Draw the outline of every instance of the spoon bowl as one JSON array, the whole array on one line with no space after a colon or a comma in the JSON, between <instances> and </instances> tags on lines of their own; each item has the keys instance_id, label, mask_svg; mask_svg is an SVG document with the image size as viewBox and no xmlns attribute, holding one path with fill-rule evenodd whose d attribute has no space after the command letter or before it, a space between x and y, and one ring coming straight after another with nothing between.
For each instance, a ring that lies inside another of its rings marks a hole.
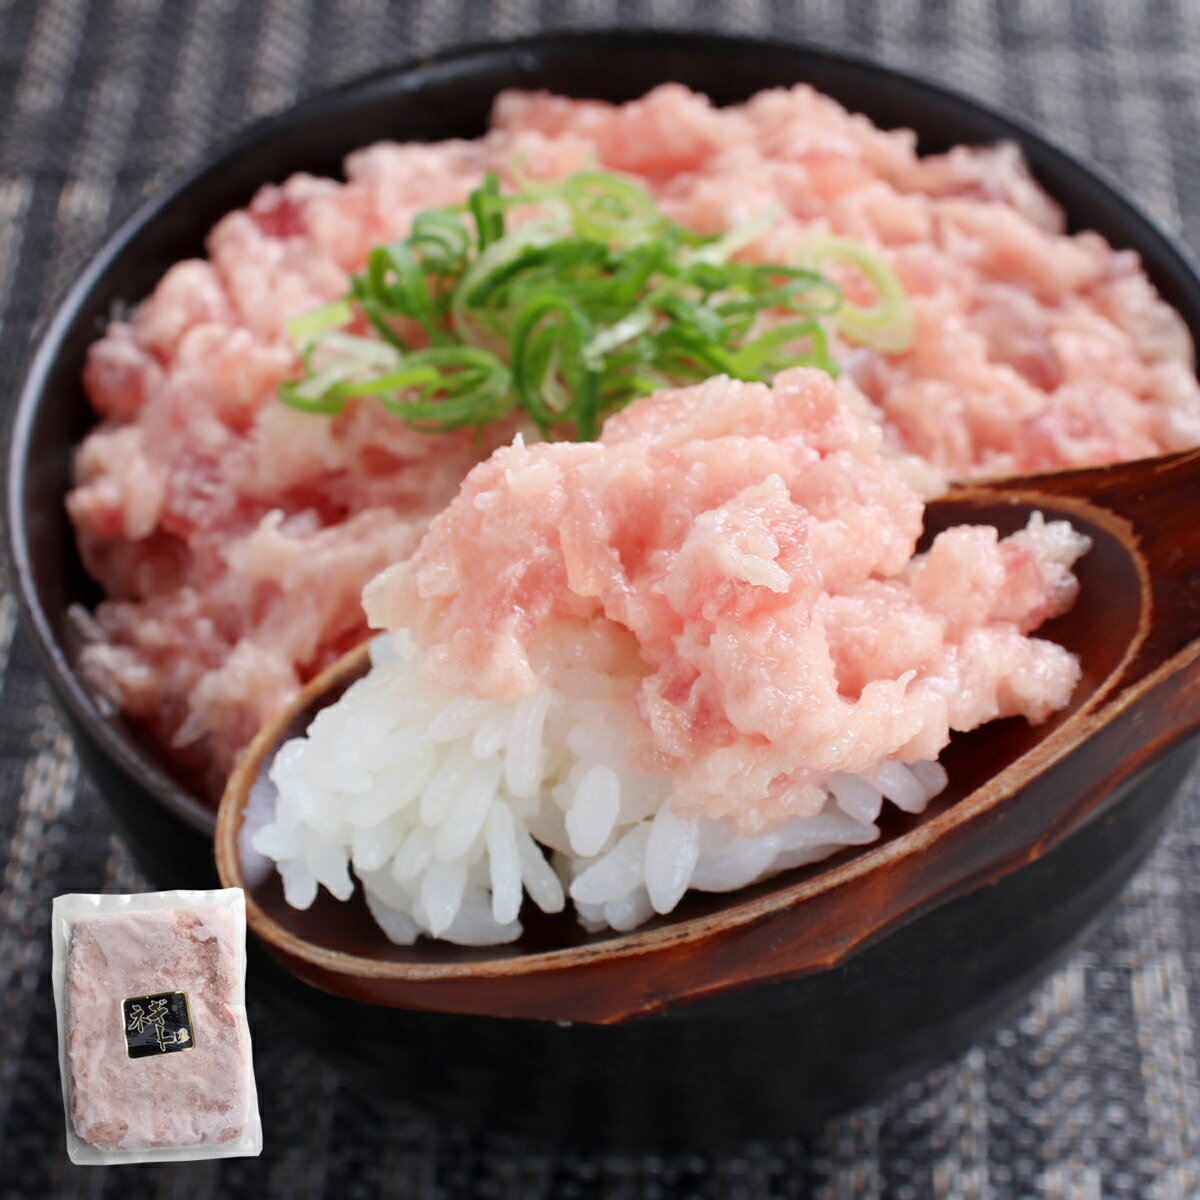
<instances>
[{"instance_id":1,"label":"spoon bowl","mask_svg":"<svg viewBox=\"0 0 1200 1200\"><path fill-rule=\"evenodd\" d=\"M295 702L260 732L230 780L217 818L216 861L223 884L246 888L250 926L301 979L355 1000L456 1013L608 1024L737 988L826 969L920 914L1042 856L1102 808L1107 796L1200 725L1200 541L1192 514L1200 500L1200 450L1131 463L957 487L927 509L927 535L963 522L995 524L1003 535L1024 525L1032 511L1068 519L1094 543L1078 567L1082 594L1073 609L1039 631L1079 655L1083 674L1070 706L1039 727L1011 718L954 738L942 758L952 782L921 817L894 815L870 849L847 849L822 863L781 874L735 894L687 896L676 911L627 934L586 934L568 913L551 918L526 909L523 938L504 947L477 949L423 941L411 947L393 946L374 925L361 902L339 903L324 893L309 911L292 910L284 901L278 878L250 848L248 835L274 808L268 769L277 750L369 668L366 646L353 650L310 684Z\"/></svg>"}]
</instances>

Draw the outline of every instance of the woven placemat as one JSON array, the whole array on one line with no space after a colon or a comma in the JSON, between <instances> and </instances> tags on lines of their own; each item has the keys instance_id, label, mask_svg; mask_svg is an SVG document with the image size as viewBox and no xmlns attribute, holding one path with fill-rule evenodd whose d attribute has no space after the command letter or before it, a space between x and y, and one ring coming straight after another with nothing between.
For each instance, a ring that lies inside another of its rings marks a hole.
<instances>
[{"instance_id":1,"label":"woven placemat","mask_svg":"<svg viewBox=\"0 0 1200 1200\"><path fill-rule=\"evenodd\" d=\"M1019 1015L982 1044L886 1101L834 1120L820 1131L726 1156L587 1157L544 1153L451 1128L407 1106L359 1094L335 1067L305 1051L253 1011L266 1147L261 1159L117 1168L74 1168L65 1159L49 973L48 902L61 891L136 890L142 886L77 760L15 624L12 598L0 591L0 1158L0 1197L199 1197L235 1200L395 1197L815 1197L842 1198L1193 1197L1200 1193L1200 1103L1192 1012L1200 1003L1200 793L1195 777L1160 847L1086 945L1032 995ZM1200 247L1200 7L1191 0L802 0L787 4L761 0L500 0L491 4L465 0L0 0L0 396L10 397L38 321L104 234L145 195L252 117L378 66L461 42L565 28L647 25L774 35L850 49L946 82L1017 112L1120 179L1168 228Z\"/></svg>"}]
</instances>

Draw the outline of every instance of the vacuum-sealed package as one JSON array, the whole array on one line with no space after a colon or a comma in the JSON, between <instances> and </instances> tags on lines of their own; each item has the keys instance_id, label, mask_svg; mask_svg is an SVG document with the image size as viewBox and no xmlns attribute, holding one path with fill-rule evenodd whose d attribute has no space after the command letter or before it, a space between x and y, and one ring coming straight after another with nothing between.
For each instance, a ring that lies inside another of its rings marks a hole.
<instances>
[{"instance_id":1,"label":"vacuum-sealed package","mask_svg":"<svg viewBox=\"0 0 1200 1200\"><path fill-rule=\"evenodd\" d=\"M245 899L240 889L115 895L65 895L54 899L52 925L54 987L69 1158L79 1164L164 1161L254 1155L261 1152L262 1137L245 1004Z\"/></svg>"}]
</instances>

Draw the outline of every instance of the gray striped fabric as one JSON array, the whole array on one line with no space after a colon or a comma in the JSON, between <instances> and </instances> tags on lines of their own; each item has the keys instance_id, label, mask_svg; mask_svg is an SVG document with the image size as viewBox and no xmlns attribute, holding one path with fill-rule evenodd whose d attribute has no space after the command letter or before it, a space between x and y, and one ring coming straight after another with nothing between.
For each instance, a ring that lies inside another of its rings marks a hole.
<instances>
[{"instance_id":1,"label":"gray striped fabric","mask_svg":"<svg viewBox=\"0 0 1200 1200\"><path fill-rule=\"evenodd\" d=\"M261 1159L121 1169L72 1168L64 1156L49 975L49 899L59 892L139 888L139 881L76 760L14 621L11 598L0 598L0 1197L244 1198L395 1197L783 1197L1146 1198L1177 1200L1200 1195L1200 1094L1193 1008L1200 1008L1200 794L1196 779L1159 849L1088 944L1030 998L1021 1014L991 1039L885 1102L834 1120L823 1131L729 1157L615 1158L539 1155L450 1128L404 1106L355 1093L335 1070L261 1023L256 1033L267 1148ZM104 233L146 193L250 118L373 67L470 39L516 36L550 28L623 25L688 26L800 38L859 51L945 81L1027 115L1058 140L1115 173L1169 227L1200 249L1200 3L1174 0L560 0L0 0L0 396L10 395L37 322Z\"/></svg>"}]
</instances>

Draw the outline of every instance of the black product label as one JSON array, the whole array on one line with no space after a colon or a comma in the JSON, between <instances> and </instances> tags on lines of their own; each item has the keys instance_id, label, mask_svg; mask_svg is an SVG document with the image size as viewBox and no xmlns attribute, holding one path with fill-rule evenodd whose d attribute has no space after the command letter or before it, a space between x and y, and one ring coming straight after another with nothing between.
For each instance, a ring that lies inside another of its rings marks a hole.
<instances>
[{"instance_id":1,"label":"black product label","mask_svg":"<svg viewBox=\"0 0 1200 1200\"><path fill-rule=\"evenodd\" d=\"M194 1046L194 1034L188 998L186 992L177 991L124 999L122 1006L127 1053L130 1058L139 1058L190 1049Z\"/></svg>"}]
</instances>

